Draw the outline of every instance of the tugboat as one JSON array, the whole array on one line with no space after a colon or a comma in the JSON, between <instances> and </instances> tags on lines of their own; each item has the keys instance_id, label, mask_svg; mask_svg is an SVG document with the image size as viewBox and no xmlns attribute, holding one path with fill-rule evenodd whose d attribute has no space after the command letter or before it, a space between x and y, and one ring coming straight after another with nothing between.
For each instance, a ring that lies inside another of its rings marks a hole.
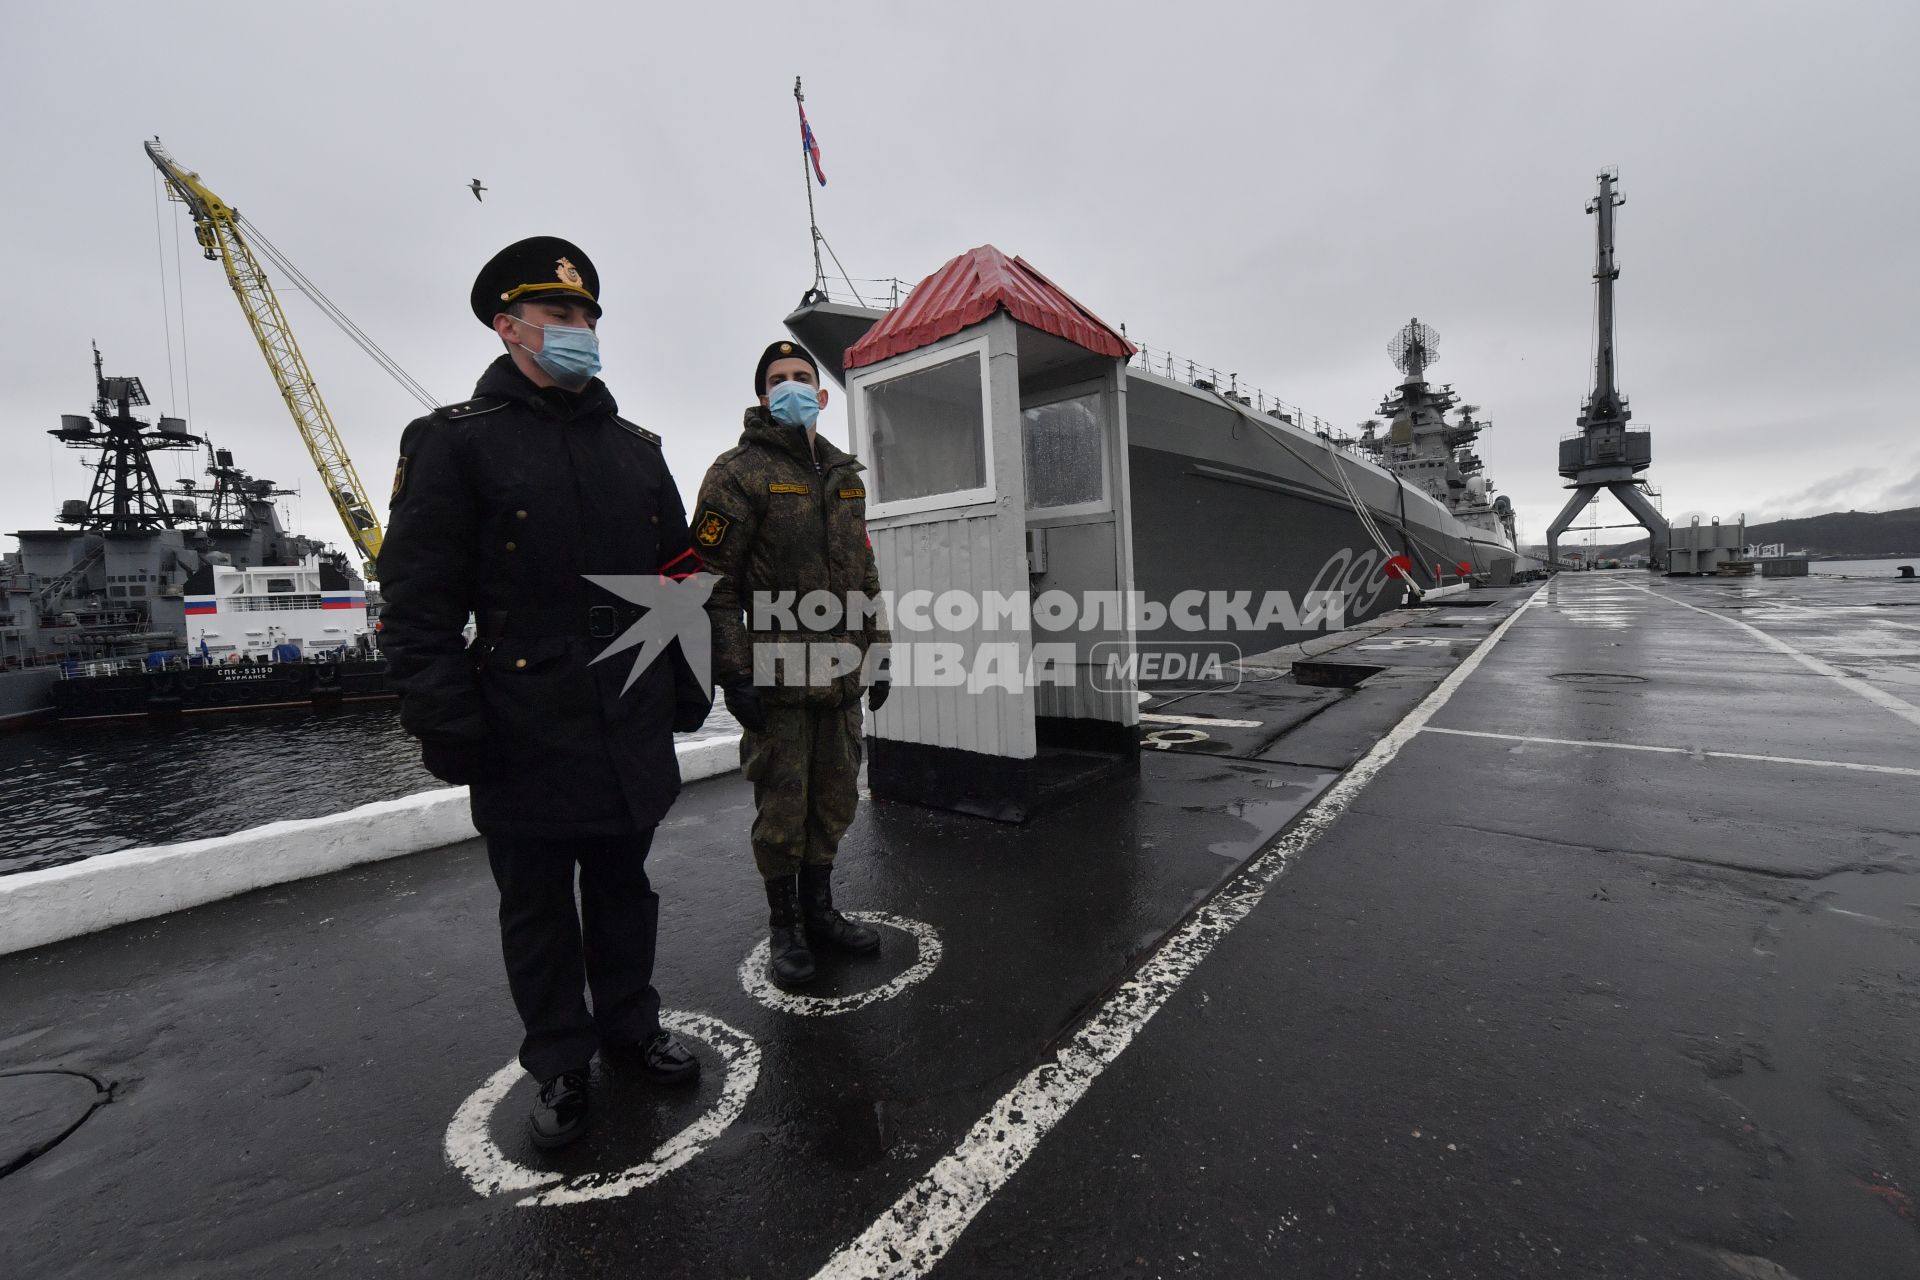
<instances>
[{"instance_id":1,"label":"tugboat","mask_svg":"<svg viewBox=\"0 0 1920 1280\"><path fill-rule=\"evenodd\" d=\"M16 723L48 715L73 719L312 704L389 695L370 623L366 585L345 556L282 527L274 499L290 492L237 468L231 451L214 448L176 416L150 421L133 413L150 402L139 377L107 376L95 347L96 400L90 415L65 415L51 434L69 448L94 452L90 496L63 502L55 529L18 531L18 551L0 558L0 723ZM211 487L188 479L164 488L155 473L152 454L206 449Z\"/></svg>"}]
</instances>

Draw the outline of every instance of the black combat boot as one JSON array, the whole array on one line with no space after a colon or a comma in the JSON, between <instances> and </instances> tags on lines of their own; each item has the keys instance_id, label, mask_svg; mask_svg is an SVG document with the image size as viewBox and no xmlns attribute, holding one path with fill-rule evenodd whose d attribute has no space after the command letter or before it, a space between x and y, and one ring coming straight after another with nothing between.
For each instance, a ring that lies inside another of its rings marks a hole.
<instances>
[{"instance_id":1,"label":"black combat boot","mask_svg":"<svg viewBox=\"0 0 1920 1280\"><path fill-rule=\"evenodd\" d=\"M799 874L799 885L808 936L818 945L856 954L870 954L879 951L880 935L874 928L852 920L834 908L831 891L831 865L804 864Z\"/></svg>"},{"instance_id":2,"label":"black combat boot","mask_svg":"<svg viewBox=\"0 0 1920 1280\"><path fill-rule=\"evenodd\" d=\"M804 985L815 977L815 966L802 920L796 882L792 876L766 880L766 890L770 911L768 974L776 985L785 988Z\"/></svg>"}]
</instances>

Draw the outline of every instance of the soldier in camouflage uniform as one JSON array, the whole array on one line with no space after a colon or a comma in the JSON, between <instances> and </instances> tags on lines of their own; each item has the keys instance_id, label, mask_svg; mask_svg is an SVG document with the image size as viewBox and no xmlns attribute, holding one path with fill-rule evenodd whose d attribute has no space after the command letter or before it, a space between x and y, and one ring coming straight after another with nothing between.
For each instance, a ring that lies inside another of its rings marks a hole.
<instances>
[{"instance_id":1,"label":"soldier in camouflage uniform","mask_svg":"<svg viewBox=\"0 0 1920 1280\"><path fill-rule=\"evenodd\" d=\"M776 342L762 355L754 375L758 405L747 410L740 443L714 461L702 484L692 525L694 542L709 571L722 576L707 603L712 625L714 678L744 730L741 761L754 787L757 813L750 840L770 905L770 977L782 986L799 986L814 977L814 946L867 955L879 949L879 933L844 916L833 905L830 878L838 843L855 815L862 744L862 667L853 661L889 639L878 608L879 578L865 527L862 464L815 432L815 419L828 398L813 358L796 343ZM835 626L805 632L793 603L812 592L827 592L843 607L855 599L875 602L873 610L846 611ZM778 647L791 654L801 647L833 649L845 673L817 660L778 666L769 660ZM754 617L754 603L787 599L787 617ZM867 697L877 711L890 690L884 675L874 674Z\"/></svg>"}]
</instances>

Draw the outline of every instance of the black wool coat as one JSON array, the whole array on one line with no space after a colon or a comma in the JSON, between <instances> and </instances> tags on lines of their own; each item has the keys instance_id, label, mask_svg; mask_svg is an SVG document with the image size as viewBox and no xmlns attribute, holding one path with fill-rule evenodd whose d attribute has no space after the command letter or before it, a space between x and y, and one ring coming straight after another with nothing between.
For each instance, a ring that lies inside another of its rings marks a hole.
<instances>
[{"instance_id":1,"label":"black wool coat","mask_svg":"<svg viewBox=\"0 0 1920 1280\"><path fill-rule=\"evenodd\" d=\"M480 377L474 401L438 410L409 424L402 438L389 524L377 565L385 604L378 635L402 699L401 724L422 742L425 766L445 781L470 784L474 823L482 833L553 838L621 835L658 824L681 786L671 733L697 727L708 711L710 691L697 683L675 643L625 690L637 648L593 663L613 641L605 633L610 609L588 617L594 605L618 609L617 635L642 613L582 575L682 576L697 569L682 501L655 436L617 417L614 398L597 378L578 393L534 386L504 354ZM471 613L479 630L470 646L461 633Z\"/></svg>"}]
</instances>

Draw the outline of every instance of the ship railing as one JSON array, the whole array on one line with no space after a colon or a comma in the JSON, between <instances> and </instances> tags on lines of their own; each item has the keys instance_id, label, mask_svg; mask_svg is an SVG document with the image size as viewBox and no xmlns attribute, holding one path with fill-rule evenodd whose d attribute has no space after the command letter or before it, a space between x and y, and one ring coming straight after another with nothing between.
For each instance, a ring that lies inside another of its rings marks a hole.
<instances>
[{"instance_id":1,"label":"ship railing","mask_svg":"<svg viewBox=\"0 0 1920 1280\"><path fill-rule=\"evenodd\" d=\"M74 679L119 674L139 674L146 669L145 660L140 658L124 658L114 659L102 658L98 659L75 659L70 662L59 662L60 679Z\"/></svg>"},{"instance_id":2,"label":"ship railing","mask_svg":"<svg viewBox=\"0 0 1920 1280\"><path fill-rule=\"evenodd\" d=\"M57 668L63 665L64 660L62 656L57 654L31 653L23 655L10 653L0 658L0 670L8 671L29 670L44 668Z\"/></svg>"},{"instance_id":3,"label":"ship railing","mask_svg":"<svg viewBox=\"0 0 1920 1280\"><path fill-rule=\"evenodd\" d=\"M1222 375L1217 368L1165 350L1139 344L1128 366L1205 390L1212 390L1249 408L1319 436L1332 444L1362 457L1369 454L1357 437L1336 431L1332 423L1259 388L1239 383L1237 373ZM812 292L816 300L883 310L897 309L915 287L900 278L842 278L815 284Z\"/></svg>"},{"instance_id":4,"label":"ship railing","mask_svg":"<svg viewBox=\"0 0 1920 1280\"><path fill-rule=\"evenodd\" d=\"M1645 435L1653 429L1653 424L1641 422L1637 417L1631 425L1620 428L1625 435ZM1586 430L1577 428L1560 435L1559 440L1563 442L1582 439L1586 434Z\"/></svg>"},{"instance_id":5,"label":"ship railing","mask_svg":"<svg viewBox=\"0 0 1920 1280\"><path fill-rule=\"evenodd\" d=\"M126 656L112 658L70 659L59 656L36 657L24 665L56 667L62 680L121 674L142 674L155 670L175 671L238 665L239 650L225 650L217 657L202 658L191 652L176 652L157 668L144 657ZM383 660L378 651L361 652L349 645L339 649L303 653L300 658L289 661L274 660L265 652L246 651L252 666L275 666L376 664Z\"/></svg>"},{"instance_id":6,"label":"ship railing","mask_svg":"<svg viewBox=\"0 0 1920 1280\"><path fill-rule=\"evenodd\" d=\"M1332 423L1257 387L1239 382L1237 372L1230 371L1223 375L1216 367L1141 343L1135 343L1137 349L1128 367L1207 391L1211 391L1255 411L1316 435L1341 448L1366 456L1358 438L1336 430Z\"/></svg>"},{"instance_id":7,"label":"ship railing","mask_svg":"<svg viewBox=\"0 0 1920 1280\"><path fill-rule=\"evenodd\" d=\"M898 309L915 286L899 278L852 278L840 277L815 284L811 292L814 300L880 310Z\"/></svg>"}]
</instances>

